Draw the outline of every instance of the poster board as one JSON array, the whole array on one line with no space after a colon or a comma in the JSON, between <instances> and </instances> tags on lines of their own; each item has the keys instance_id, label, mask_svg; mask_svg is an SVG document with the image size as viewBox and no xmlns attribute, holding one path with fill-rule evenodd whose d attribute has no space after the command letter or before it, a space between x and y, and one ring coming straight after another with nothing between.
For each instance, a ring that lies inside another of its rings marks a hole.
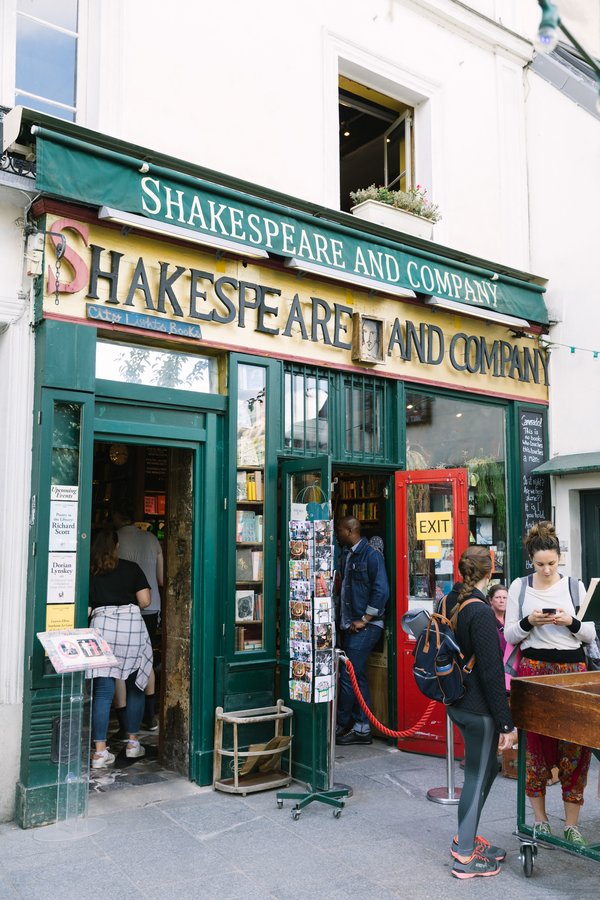
<instances>
[{"instance_id":1,"label":"poster board","mask_svg":"<svg viewBox=\"0 0 600 900\"><path fill-rule=\"evenodd\" d=\"M60 674L77 671L84 671L115 666L119 664L110 647L97 629L79 629L57 630L36 633L38 638L42 644L56 672Z\"/></svg>"}]
</instances>

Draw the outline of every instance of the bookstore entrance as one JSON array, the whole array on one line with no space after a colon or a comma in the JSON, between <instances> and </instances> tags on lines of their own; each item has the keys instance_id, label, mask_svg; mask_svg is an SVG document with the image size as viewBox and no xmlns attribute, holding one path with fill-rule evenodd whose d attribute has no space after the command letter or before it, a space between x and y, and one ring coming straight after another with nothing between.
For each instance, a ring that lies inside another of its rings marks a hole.
<instances>
[{"instance_id":1,"label":"bookstore entrance","mask_svg":"<svg viewBox=\"0 0 600 900\"><path fill-rule=\"evenodd\" d=\"M346 516L353 516L361 522L361 534L369 540L376 537L381 539L381 547L386 563L386 568L391 588L393 583L394 555L391 506L393 495L393 472L358 468L340 469L334 466L332 472L332 501L334 520ZM371 699L371 708L377 719L384 724L390 724L394 700L390 695L395 680L390 681L389 644L393 631L394 611L394 593L391 589L387 613L387 627L382 632L381 638L370 655L367 667L367 676Z\"/></svg>"},{"instance_id":2,"label":"bookstore entrance","mask_svg":"<svg viewBox=\"0 0 600 900\"><path fill-rule=\"evenodd\" d=\"M167 768L186 776L190 773L191 700L190 693L194 540L194 450L187 447L97 440L93 443L92 540L102 526L124 527L122 544L124 558L131 558L131 542L126 540L128 528L135 527L157 539L148 541L148 554L144 545L136 544L136 550L144 553L143 569L152 569L154 560L162 553L162 576L155 580L157 566L154 562L154 573L145 572L150 584L162 582L156 598L154 587L147 623L153 646L155 682L154 701L150 689L147 693L145 718L141 738L149 759L154 759Z\"/></svg>"}]
</instances>

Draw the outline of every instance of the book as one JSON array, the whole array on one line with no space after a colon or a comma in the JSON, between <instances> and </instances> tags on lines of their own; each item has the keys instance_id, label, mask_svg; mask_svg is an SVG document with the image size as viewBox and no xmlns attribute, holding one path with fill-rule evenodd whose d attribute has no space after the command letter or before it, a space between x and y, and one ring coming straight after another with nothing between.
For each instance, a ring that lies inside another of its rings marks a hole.
<instances>
[{"instance_id":1,"label":"book","mask_svg":"<svg viewBox=\"0 0 600 900\"><path fill-rule=\"evenodd\" d=\"M255 472L246 472L247 492L247 496L248 500L254 501L257 499L256 492L256 487Z\"/></svg>"},{"instance_id":2,"label":"book","mask_svg":"<svg viewBox=\"0 0 600 900\"><path fill-rule=\"evenodd\" d=\"M255 617L255 595L253 590L236 590L235 597L235 614L236 622L252 621Z\"/></svg>"},{"instance_id":3,"label":"book","mask_svg":"<svg viewBox=\"0 0 600 900\"><path fill-rule=\"evenodd\" d=\"M256 515L253 511L245 510L236 510L236 541L239 543L253 543L258 542L257 531Z\"/></svg>"},{"instance_id":4,"label":"book","mask_svg":"<svg viewBox=\"0 0 600 900\"><path fill-rule=\"evenodd\" d=\"M238 548L236 552L236 580L239 582L249 582L253 580L252 575L253 568L252 559L252 551L248 548Z\"/></svg>"},{"instance_id":5,"label":"book","mask_svg":"<svg viewBox=\"0 0 600 900\"><path fill-rule=\"evenodd\" d=\"M246 471L238 471L237 474L236 492L236 496L238 500L247 500L248 498L247 490Z\"/></svg>"},{"instance_id":6,"label":"book","mask_svg":"<svg viewBox=\"0 0 600 900\"><path fill-rule=\"evenodd\" d=\"M263 489L262 472L257 470L254 474L255 490L255 498L258 502L263 500Z\"/></svg>"},{"instance_id":7,"label":"book","mask_svg":"<svg viewBox=\"0 0 600 900\"><path fill-rule=\"evenodd\" d=\"M252 575L252 580L259 581L263 578L263 550L252 550L251 553Z\"/></svg>"},{"instance_id":8,"label":"book","mask_svg":"<svg viewBox=\"0 0 600 900\"><path fill-rule=\"evenodd\" d=\"M600 578L592 578L585 597L581 605L579 612L579 617L581 621L590 622L596 622L600 621Z\"/></svg>"}]
</instances>

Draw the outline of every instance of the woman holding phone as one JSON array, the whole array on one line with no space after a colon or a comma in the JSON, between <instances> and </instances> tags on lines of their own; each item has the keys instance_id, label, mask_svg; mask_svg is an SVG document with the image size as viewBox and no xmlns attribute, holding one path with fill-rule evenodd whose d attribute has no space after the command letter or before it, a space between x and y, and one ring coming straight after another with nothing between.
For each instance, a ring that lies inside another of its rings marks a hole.
<instances>
[{"instance_id":1,"label":"woman holding phone","mask_svg":"<svg viewBox=\"0 0 600 900\"><path fill-rule=\"evenodd\" d=\"M587 671L582 643L590 643L595 637L595 625L579 621L569 590L569 579L559 573L560 545L553 524L546 521L532 527L524 542L533 566L533 576L529 576L521 605L522 578L516 579L510 586L504 633L508 643L520 645L522 655L517 676L522 677ZM591 758L591 749L568 742L527 732L526 753L526 792L534 813L534 837L552 834L545 807L545 793L553 766L558 766L565 812L564 838L576 847L586 846L586 842L577 826ZM579 582L579 607L585 596L585 587Z\"/></svg>"}]
</instances>

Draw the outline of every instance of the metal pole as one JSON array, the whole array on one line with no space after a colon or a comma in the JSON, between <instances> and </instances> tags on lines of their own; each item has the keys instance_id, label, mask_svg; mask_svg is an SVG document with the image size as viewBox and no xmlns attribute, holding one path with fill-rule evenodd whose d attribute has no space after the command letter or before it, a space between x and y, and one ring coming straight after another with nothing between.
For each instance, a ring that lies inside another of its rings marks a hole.
<instances>
[{"instance_id":1,"label":"metal pole","mask_svg":"<svg viewBox=\"0 0 600 900\"><path fill-rule=\"evenodd\" d=\"M460 788L455 789L454 765L454 742L453 723L446 712L446 763L447 787L432 788L427 793L427 798L433 802L446 805L454 805L458 804L461 792Z\"/></svg>"},{"instance_id":2,"label":"metal pole","mask_svg":"<svg viewBox=\"0 0 600 900\"><path fill-rule=\"evenodd\" d=\"M336 648L334 651L334 674L335 678L334 682L335 688L333 700L330 704L329 729L329 790L340 789L347 789L350 797L353 795L353 789L348 785L340 783L335 783L334 776L336 744L337 712L337 693L339 681L339 672L340 658L344 652L340 649Z\"/></svg>"}]
</instances>

